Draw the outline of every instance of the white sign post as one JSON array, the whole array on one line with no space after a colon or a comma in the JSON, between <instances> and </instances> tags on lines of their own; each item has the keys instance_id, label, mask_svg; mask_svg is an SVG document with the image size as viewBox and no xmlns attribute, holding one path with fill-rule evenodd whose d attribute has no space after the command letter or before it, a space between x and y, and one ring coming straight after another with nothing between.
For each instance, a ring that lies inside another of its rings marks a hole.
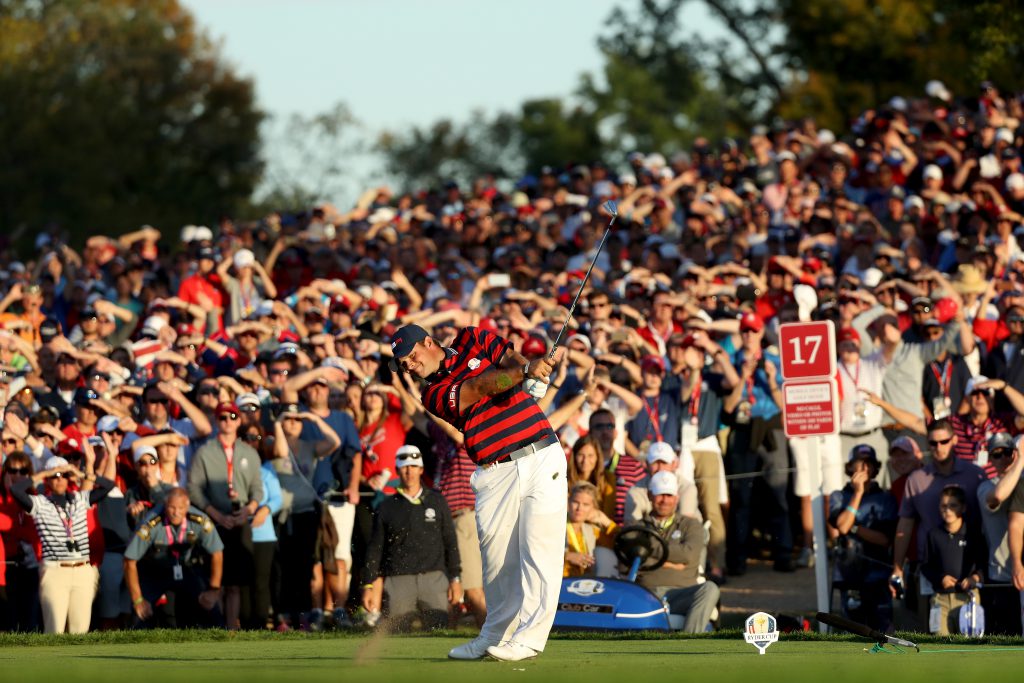
<instances>
[{"instance_id":1,"label":"white sign post","mask_svg":"<svg viewBox=\"0 0 1024 683\"><path fill-rule=\"evenodd\" d=\"M812 504L817 611L829 612L829 591L826 531L821 471L822 447L835 447L827 437L837 435L839 428L838 388L835 381L836 365L835 328L831 321L784 323L779 331L783 379L783 413L785 434L789 439L805 439L811 471ZM828 626L819 623L819 630L826 631Z\"/></svg>"}]
</instances>

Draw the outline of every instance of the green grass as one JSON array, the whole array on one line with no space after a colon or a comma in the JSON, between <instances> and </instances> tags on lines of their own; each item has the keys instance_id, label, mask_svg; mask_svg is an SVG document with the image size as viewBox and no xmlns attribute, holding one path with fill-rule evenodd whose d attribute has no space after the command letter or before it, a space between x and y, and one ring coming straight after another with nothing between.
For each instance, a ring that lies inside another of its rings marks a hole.
<instances>
[{"instance_id":1,"label":"green grass","mask_svg":"<svg viewBox=\"0 0 1024 683\"><path fill-rule=\"evenodd\" d=\"M104 633L73 637L8 635L0 640L0 681L43 681L175 683L290 681L455 683L461 681L500 683L507 681L556 681L560 683L634 683L687 681L713 683L735 680L756 683L809 681L833 683L891 681L901 683L968 680L989 683L1020 681L1024 650L1018 641L972 644L960 639L927 639L920 654L868 654L863 650L871 644L847 637L822 637L815 634L784 635L762 657L735 632L703 637L662 636L626 639L556 633L539 659L515 664L492 661L455 662L445 659L448 649L466 640L466 634L391 636L356 634L282 634L167 631Z\"/></svg>"}]
</instances>

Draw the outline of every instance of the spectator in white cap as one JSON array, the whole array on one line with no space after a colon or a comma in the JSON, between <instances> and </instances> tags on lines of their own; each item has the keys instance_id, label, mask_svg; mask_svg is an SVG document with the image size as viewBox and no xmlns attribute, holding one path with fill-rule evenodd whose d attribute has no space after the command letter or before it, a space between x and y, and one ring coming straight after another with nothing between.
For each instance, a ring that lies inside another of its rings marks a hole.
<instances>
[{"instance_id":1,"label":"spectator in white cap","mask_svg":"<svg viewBox=\"0 0 1024 683\"><path fill-rule=\"evenodd\" d=\"M363 605L370 614L380 614L382 593L387 593L389 600L389 620L394 627L407 628L412 617L421 611L425 627L440 627L447 623L448 609L458 604L462 597L459 556L454 524L448 505L441 493L422 487L423 459L418 447L403 444L396 452L395 461L401 483L397 493L384 501L378 510L366 555L366 565L363 576Z\"/></svg>"},{"instance_id":2,"label":"spectator in white cap","mask_svg":"<svg viewBox=\"0 0 1024 683\"><path fill-rule=\"evenodd\" d=\"M247 426L251 424L260 424L262 412L262 402L257 394L249 392L238 395L235 402L239 409L242 418L243 426Z\"/></svg>"},{"instance_id":3,"label":"spectator in white cap","mask_svg":"<svg viewBox=\"0 0 1024 683\"><path fill-rule=\"evenodd\" d=\"M141 521L153 510L163 504L166 493L174 487L174 483L161 481L160 471L157 451L155 447L146 445L140 445L132 450L132 456L135 467L136 483L125 492L127 511L132 528L136 528Z\"/></svg>"},{"instance_id":4,"label":"spectator in white cap","mask_svg":"<svg viewBox=\"0 0 1024 683\"><path fill-rule=\"evenodd\" d=\"M93 475L88 477L61 457L53 456L46 461L44 470L13 484L11 492L16 501L34 519L42 546L42 563L39 586L45 633L83 633L88 631L91 620L92 604L97 590L98 570L90 564L90 544L87 523L88 509L107 496L114 486L114 481ZM81 486L88 485L92 490L68 491L72 477ZM46 487L45 495L31 495L31 490L44 482Z\"/></svg>"},{"instance_id":5,"label":"spectator in white cap","mask_svg":"<svg viewBox=\"0 0 1024 683\"><path fill-rule=\"evenodd\" d=\"M925 166L922 172L922 180L923 186L920 192L920 196L927 200L949 202L952 198L943 190L944 178L942 168L935 164L930 164Z\"/></svg>"},{"instance_id":6,"label":"spectator in white cap","mask_svg":"<svg viewBox=\"0 0 1024 683\"><path fill-rule=\"evenodd\" d=\"M277 290L269 275L250 249L243 248L234 252L231 259L222 259L217 268L227 296L224 323L229 326L236 324L252 315L264 300L274 300L277 296Z\"/></svg>"},{"instance_id":7,"label":"spectator in white cap","mask_svg":"<svg viewBox=\"0 0 1024 683\"><path fill-rule=\"evenodd\" d=\"M1007 203L1014 212L1020 215L1024 215L1024 174L1019 172L1015 172L1008 175L1005 180L1005 187L1008 195L1007 199Z\"/></svg>"},{"instance_id":8,"label":"spectator in white cap","mask_svg":"<svg viewBox=\"0 0 1024 683\"><path fill-rule=\"evenodd\" d=\"M697 490L693 480L692 463L688 477L680 473L680 460L671 445L662 441L657 441L650 444L646 457L648 476L638 482L628 491L625 503L624 524L638 523L651 509L648 487L653 477L660 472L669 472L676 480L676 492L678 500L678 514L701 520L698 504Z\"/></svg>"},{"instance_id":9,"label":"spectator in white cap","mask_svg":"<svg viewBox=\"0 0 1024 683\"><path fill-rule=\"evenodd\" d=\"M670 614L684 617L683 632L700 633L706 630L712 618L720 593L717 585L710 581L699 583L700 570L706 549L705 532L700 521L692 517L678 514L678 494L676 478L671 471L659 471L651 477L647 492L649 509L639 522L661 536L666 542L668 549L667 561L658 569L640 572L636 582L651 590L668 603Z\"/></svg>"}]
</instances>

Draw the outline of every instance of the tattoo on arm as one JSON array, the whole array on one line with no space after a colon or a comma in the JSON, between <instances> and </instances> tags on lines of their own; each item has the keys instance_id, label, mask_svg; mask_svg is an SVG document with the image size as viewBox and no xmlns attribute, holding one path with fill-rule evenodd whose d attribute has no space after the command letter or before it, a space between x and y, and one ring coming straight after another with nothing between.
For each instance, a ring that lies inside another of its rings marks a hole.
<instances>
[{"instance_id":1,"label":"tattoo on arm","mask_svg":"<svg viewBox=\"0 0 1024 683\"><path fill-rule=\"evenodd\" d=\"M499 390L503 391L515 385L515 383L509 375L505 372L498 372L495 380L495 384Z\"/></svg>"}]
</instances>

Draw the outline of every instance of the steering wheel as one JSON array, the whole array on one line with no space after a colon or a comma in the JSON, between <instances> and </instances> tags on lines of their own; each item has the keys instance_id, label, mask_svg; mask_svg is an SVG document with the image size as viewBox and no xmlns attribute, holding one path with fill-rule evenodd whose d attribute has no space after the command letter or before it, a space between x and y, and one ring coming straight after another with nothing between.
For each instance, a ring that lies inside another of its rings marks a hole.
<instances>
[{"instance_id":1,"label":"steering wheel","mask_svg":"<svg viewBox=\"0 0 1024 683\"><path fill-rule=\"evenodd\" d=\"M667 559L668 553L668 545L664 538L651 528L641 525L631 525L620 531L615 540L614 551L618 560L629 568L637 557L641 558L640 571L652 571L661 567Z\"/></svg>"}]
</instances>

